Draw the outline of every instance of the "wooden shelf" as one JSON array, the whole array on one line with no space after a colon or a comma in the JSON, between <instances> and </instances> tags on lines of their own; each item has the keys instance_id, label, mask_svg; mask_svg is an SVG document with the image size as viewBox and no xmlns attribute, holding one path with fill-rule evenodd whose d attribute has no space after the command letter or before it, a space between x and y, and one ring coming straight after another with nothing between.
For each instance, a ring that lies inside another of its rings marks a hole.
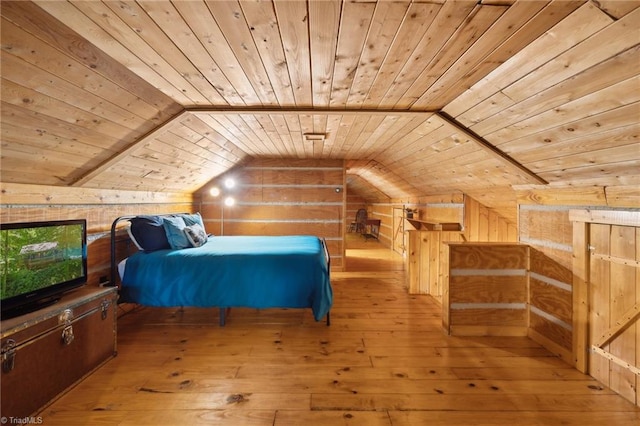
<instances>
[{"instance_id":1,"label":"wooden shelf","mask_svg":"<svg viewBox=\"0 0 640 426\"><path fill-rule=\"evenodd\" d=\"M426 221L421 220L412 218L405 218L416 230L428 230L433 231L437 230L448 231L461 231L462 227L460 223L450 222L452 223L441 223Z\"/></svg>"}]
</instances>

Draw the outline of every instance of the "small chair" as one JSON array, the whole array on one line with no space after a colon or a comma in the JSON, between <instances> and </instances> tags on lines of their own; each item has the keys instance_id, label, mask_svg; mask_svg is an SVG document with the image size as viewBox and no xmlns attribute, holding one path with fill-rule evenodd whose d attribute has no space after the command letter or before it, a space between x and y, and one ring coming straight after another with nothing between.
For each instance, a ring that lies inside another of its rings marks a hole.
<instances>
[{"instance_id":1,"label":"small chair","mask_svg":"<svg viewBox=\"0 0 640 426\"><path fill-rule=\"evenodd\" d=\"M365 231L367 218L367 213L366 209L359 209L357 212L356 217L355 224L356 222L355 231L359 233L363 233Z\"/></svg>"}]
</instances>

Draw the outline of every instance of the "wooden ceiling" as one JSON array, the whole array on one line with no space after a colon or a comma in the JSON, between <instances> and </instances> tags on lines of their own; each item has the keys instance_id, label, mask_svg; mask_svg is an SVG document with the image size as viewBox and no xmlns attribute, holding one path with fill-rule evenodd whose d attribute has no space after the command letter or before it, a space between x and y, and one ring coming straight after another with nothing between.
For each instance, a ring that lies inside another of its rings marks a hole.
<instances>
[{"instance_id":1,"label":"wooden ceiling","mask_svg":"<svg viewBox=\"0 0 640 426\"><path fill-rule=\"evenodd\" d=\"M527 186L584 187L637 187L640 183L640 151L638 141L640 109L640 1L527 1L501 0L327 1L321 0L217 1L1 1L2 182L150 191L192 192L249 157L345 158L352 189L369 200L406 200L438 194L465 193L515 221L516 189Z\"/></svg>"}]
</instances>

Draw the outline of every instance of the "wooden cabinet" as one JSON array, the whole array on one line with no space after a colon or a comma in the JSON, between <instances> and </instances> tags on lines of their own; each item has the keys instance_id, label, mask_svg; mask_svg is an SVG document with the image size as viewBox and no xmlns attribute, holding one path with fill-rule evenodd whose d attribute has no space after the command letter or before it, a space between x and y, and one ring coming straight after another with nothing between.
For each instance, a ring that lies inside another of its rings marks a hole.
<instances>
[{"instance_id":1,"label":"wooden cabinet","mask_svg":"<svg viewBox=\"0 0 640 426\"><path fill-rule=\"evenodd\" d=\"M28 314L2 321L1 330L2 363L1 384L1 415L5 418L22 418L36 414L67 389L116 354L116 287L84 287L62 297L60 301L50 306Z\"/></svg>"}]
</instances>

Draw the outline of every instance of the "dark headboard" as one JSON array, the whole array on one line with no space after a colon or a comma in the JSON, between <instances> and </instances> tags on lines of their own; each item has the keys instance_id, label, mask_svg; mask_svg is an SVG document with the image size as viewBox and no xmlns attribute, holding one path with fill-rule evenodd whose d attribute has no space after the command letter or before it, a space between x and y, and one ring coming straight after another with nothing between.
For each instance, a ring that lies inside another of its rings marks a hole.
<instances>
[{"instance_id":1,"label":"dark headboard","mask_svg":"<svg viewBox=\"0 0 640 426\"><path fill-rule=\"evenodd\" d=\"M117 265L116 242L117 225L121 222L128 221L139 216L140 215L127 215L118 217L114 220L111 226L110 237L110 255L111 259L110 270L111 275L110 278L110 282L112 286L116 286L118 281ZM151 214L154 216L170 216L184 214L190 214L188 213L166 213L164 214Z\"/></svg>"}]
</instances>

